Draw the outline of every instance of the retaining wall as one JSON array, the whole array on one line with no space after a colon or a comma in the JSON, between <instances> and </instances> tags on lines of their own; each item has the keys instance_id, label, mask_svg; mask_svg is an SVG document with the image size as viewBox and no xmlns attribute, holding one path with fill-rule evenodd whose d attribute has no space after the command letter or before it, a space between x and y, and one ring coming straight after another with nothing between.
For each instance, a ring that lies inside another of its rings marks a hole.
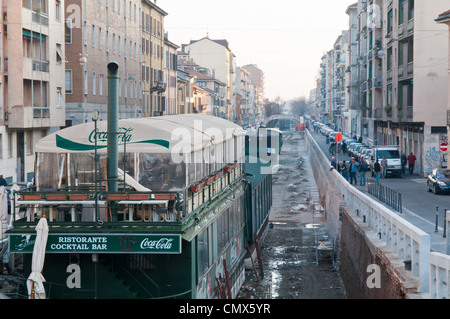
<instances>
[{"instance_id":1,"label":"retaining wall","mask_svg":"<svg viewBox=\"0 0 450 319\"><path fill-rule=\"evenodd\" d=\"M349 298L379 298L390 299L423 297L415 292L427 292L429 288L429 266L430 240L429 235L398 216L392 211L351 186L336 170L330 170L331 166L329 161L308 132L306 140L311 161L314 165L313 171L326 214L327 222L327 228L338 244L339 250L339 268ZM370 288L366 281L374 273L369 266L374 265L379 267L380 288ZM411 261L406 265L404 261ZM411 265L411 270L406 269Z\"/></svg>"}]
</instances>

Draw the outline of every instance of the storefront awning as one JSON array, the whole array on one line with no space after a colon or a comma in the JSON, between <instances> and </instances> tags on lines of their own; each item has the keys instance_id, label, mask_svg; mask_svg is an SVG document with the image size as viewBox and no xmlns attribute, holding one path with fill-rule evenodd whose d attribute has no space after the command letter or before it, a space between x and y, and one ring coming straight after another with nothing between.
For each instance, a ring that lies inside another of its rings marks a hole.
<instances>
[{"instance_id":1,"label":"storefront awning","mask_svg":"<svg viewBox=\"0 0 450 319\"><path fill-rule=\"evenodd\" d=\"M45 40L46 38L46 36L42 34L25 29L23 29L23 35L27 36L32 37L39 40Z\"/></svg>"}]
</instances>

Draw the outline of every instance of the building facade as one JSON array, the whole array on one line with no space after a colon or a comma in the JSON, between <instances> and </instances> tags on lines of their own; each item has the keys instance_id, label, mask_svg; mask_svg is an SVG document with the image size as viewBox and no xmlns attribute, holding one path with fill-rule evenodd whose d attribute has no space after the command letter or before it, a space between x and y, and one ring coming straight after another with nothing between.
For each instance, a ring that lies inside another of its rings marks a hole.
<instances>
[{"instance_id":1,"label":"building facade","mask_svg":"<svg viewBox=\"0 0 450 319\"><path fill-rule=\"evenodd\" d=\"M166 84L166 90L164 98L165 104L165 114L170 115L177 114L177 49L180 47L168 40L168 34L166 33L164 44L165 56L164 58L165 62L164 73L164 81Z\"/></svg>"},{"instance_id":2,"label":"building facade","mask_svg":"<svg viewBox=\"0 0 450 319\"><path fill-rule=\"evenodd\" d=\"M345 82L348 110L342 109L343 126L342 131L348 135L361 137L367 145L397 145L404 154L414 153L417 158L414 173L425 176L434 168L447 167L446 152L440 151L440 144L447 140L448 70L448 26L436 24L435 18L449 8L445 0L433 2L433 7L423 0L372 0L366 1L360 0L348 7L349 23L348 52L343 52L351 61L345 61L346 69ZM317 110L323 122L337 125L333 119L339 112L333 113L333 104L340 93L332 90L339 85L339 75L334 64L337 57L336 42L333 49L326 53L322 58L320 73L320 94L317 98Z\"/></svg>"},{"instance_id":3,"label":"building facade","mask_svg":"<svg viewBox=\"0 0 450 319\"><path fill-rule=\"evenodd\" d=\"M0 70L0 161L3 175L9 183L14 182L30 182L33 178L34 147L35 142L50 132L56 130L65 125L64 93L65 88L64 75L64 0L56 1L21 0L5 0L1 2L0 51L1 58Z\"/></svg>"},{"instance_id":4,"label":"building facade","mask_svg":"<svg viewBox=\"0 0 450 319\"><path fill-rule=\"evenodd\" d=\"M201 66L211 70L216 78L227 85L227 90L226 97L227 101L226 105L220 108L220 116L230 120L236 120L236 114L235 105L233 102L233 96L235 81L235 57L230 48L227 40L213 40L206 37L199 40L193 40L188 44L182 44L182 51L186 52L190 58L192 58L194 62Z\"/></svg>"},{"instance_id":5,"label":"building facade","mask_svg":"<svg viewBox=\"0 0 450 319\"><path fill-rule=\"evenodd\" d=\"M98 110L101 121L107 118L107 64L113 60L119 63L119 118L130 118L142 116L141 102L140 59L140 4L140 0L122 1L105 1L70 0L66 2L66 90L66 109L67 125L74 125L91 121L93 112Z\"/></svg>"},{"instance_id":6,"label":"building facade","mask_svg":"<svg viewBox=\"0 0 450 319\"><path fill-rule=\"evenodd\" d=\"M141 72L143 84L143 112L144 116L160 116L164 114L166 105L165 100L165 94L167 87L167 83L164 79L165 63L164 64L165 48L164 18L168 14L156 5L156 1L152 2L149 0L142 0L141 46L142 54L142 59Z\"/></svg>"},{"instance_id":7,"label":"building facade","mask_svg":"<svg viewBox=\"0 0 450 319\"><path fill-rule=\"evenodd\" d=\"M447 90L448 94L448 98L447 119L447 131L448 133L450 131L450 38L449 41L449 46L447 51L448 53L448 88ZM440 14L436 20L437 23L440 23L447 24L450 32L450 10L448 10ZM447 161L449 151L447 147L447 153L446 155L444 151L444 159L446 163ZM448 134L447 132L447 139L442 142L443 145L444 143L448 145ZM450 33L449 31L449 35L450 37ZM447 167L448 169L448 164Z\"/></svg>"},{"instance_id":8,"label":"building facade","mask_svg":"<svg viewBox=\"0 0 450 319\"><path fill-rule=\"evenodd\" d=\"M386 27L383 31L382 49L387 53L383 61L383 110L381 119L377 118L374 125L374 133L377 144L392 144L399 145L402 152L406 154L414 153L418 160L415 166L415 173L422 175L428 175L433 168L439 168L446 164L442 153L439 147L440 141L447 138L446 115L448 97L447 92L448 63L447 65L448 29L445 25L437 25L434 20L439 14L448 8L448 1L434 1L431 7L427 1L388 1L383 4L383 23Z\"/></svg>"},{"instance_id":9,"label":"building facade","mask_svg":"<svg viewBox=\"0 0 450 319\"><path fill-rule=\"evenodd\" d=\"M261 123L264 119L264 111L265 89L265 75L263 71L255 64L251 64L241 67L246 70L250 73L250 79L255 88L255 95L254 99L255 107L255 124Z\"/></svg>"}]
</instances>

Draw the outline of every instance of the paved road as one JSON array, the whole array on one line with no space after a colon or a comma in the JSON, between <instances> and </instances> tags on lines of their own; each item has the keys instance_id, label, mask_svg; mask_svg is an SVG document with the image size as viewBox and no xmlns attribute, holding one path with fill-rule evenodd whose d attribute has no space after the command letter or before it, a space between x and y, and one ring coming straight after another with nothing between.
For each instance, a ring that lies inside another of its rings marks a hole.
<instances>
[{"instance_id":1,"label":"paved road","mask_svg":"<svg viewBox=\"0 0 450 319\"><path fill-rule=\"evenodd\" d=\"M410 175L406 172L407 176L397 177L389 177L381 180L381 184L402 193L403 212L398 214L417 227L430 234L432 250L437 252L446 253L447 239L443 237L444 215L444 209L450 209L450 195L436 195L428 191L426 183L426 179L418 175ZM325 155L331 159L332 155L328 152L329 144L325 143L325 138L322 134L311 131L311 134L321 148ZM337 157L340 161L344 160L349 161L350 157L346 154L339 153ZM356 187L361 191L368 195L367 186L361 187L358 180L358 184ZM436 207L438 207L438 233L435 232L436 224ZM367 173L368 178L371 173Z\"/></svg>"}]
</instances>

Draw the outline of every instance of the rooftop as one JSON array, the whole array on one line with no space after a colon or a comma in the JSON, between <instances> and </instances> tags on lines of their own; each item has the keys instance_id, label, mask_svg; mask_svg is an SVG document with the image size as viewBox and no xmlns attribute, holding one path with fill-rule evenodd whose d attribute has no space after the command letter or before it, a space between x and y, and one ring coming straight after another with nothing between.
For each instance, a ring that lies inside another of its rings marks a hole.
<instances>
[{"instance_id":1,"label":"rooftop","mask_svg":"<svg viewBox=\"0 0 450 319\"><path fill-rule=\"evenodd\" d=\"M450 19L450 10L448 10L440 14L436 20L434 21L440 22L444 20Z\"/></svg>"}]
</instances>

